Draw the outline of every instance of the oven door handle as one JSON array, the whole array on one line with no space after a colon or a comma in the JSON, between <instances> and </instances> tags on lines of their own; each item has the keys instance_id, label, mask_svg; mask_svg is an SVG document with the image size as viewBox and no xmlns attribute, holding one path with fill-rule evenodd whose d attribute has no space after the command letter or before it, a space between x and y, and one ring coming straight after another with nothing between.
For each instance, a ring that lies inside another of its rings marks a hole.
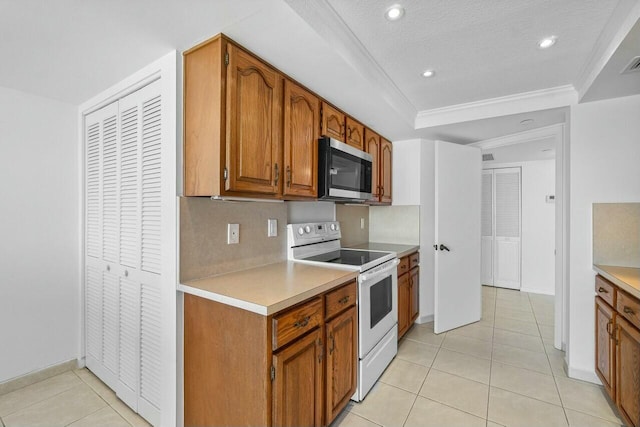
<instances>
[{"instance_id":1,"label":"oven door handle","mask_svg":"<svg viewBox=\"0 0 640 427\"><path fill-rule=\"evenodd\" d=\"M381 276L386 274L393 269L400 263L399 259L396 258L389 263L392 264L383 269L373 272L369 274L365 273L360 275L359 278L360 276L361 281L366 281L372 278L377 276Z\"/></svg>"}]
</instances>

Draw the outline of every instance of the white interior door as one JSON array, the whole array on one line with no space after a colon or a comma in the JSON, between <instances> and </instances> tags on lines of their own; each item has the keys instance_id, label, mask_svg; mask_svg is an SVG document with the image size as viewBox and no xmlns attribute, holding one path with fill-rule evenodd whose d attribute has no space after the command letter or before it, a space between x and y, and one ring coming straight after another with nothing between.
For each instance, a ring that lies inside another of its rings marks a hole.
<instances>
[{"instance_id":1,"label":"white interior door","mask_svg":"<svg viewBox=\"0 0 640 427\"><path fill-rule=\"evenodd\" d=\"M495 286L514 289L520 289L521 283L520 265L521 229L521 197L520 168L494 169L495 189L495 219L494 282Z\"/></svg>"},{"instance_id":2,"label":"white interior door","mask_svg":"<svg viewBox=\"0 0 640 427\"><path fill-rule=\"evenodd\" d=\"M478 321L481 317L481 153L478 148L437 141L435 147L435 241L437 248L435 253L434 332L439 333Z\"/></svg>"},{"instance_id":3,"label":"white interior door","mask_svg":"<svg viewBox=\"0 0 640 427\"><path fill-rule=\"evenodd\" d=\"M494 200L493 193L493 170L482 170L482 177L481 212L481 284L486 285L493 286L493 246L494 242L493 231L493 204Z\"/></svg>"}]
</instances>

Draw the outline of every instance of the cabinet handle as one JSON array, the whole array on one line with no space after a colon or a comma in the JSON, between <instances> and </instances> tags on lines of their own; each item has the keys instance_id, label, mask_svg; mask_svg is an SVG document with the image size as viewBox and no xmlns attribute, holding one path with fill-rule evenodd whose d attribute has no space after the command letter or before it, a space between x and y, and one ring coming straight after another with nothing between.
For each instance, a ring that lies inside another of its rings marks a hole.
<instances>
[{"instance_id":1,"label":"cabinet handle","mask_svg":"<svg viewBox=\"0 0 640 427\"><path fill-rule=\"evenodd\" d=\"M599 286L598 292L603 293L608 293L608 290L604 289L606 288L600 287Z\"/></svg>"},{"instance_id":2,"label":"cabinet handle","mask_svg":"<svg viewBox=\"0 0 640 427\"><path fill-rule=\"evenodd\" d=\"M612 332L610 330L610 326L612 326L612 322L610 319L607 323L606 327L606 331L610 336L611 338L612 336Z\"/></svg>"},{"instance_id":3,"label":"cabinet handle","mask_svg":"<svg viewBox=\"0 0 640 427\"><path fill-rule=\"evenodd\" d=\"M310 318L310 316L306 316L305 318L294 323L294 327L299 328L305 327L309 324Z\"/></svg>"},{"instance_id":4,"label":"cabinet handle","mask_svg":"<svg viewBox=\"0 0 640 427\"><path fill-rule=\"evenodd\" d=\"M330 333L329 340L330 338L331 342L329 350L329 354L330 356L333 352L335 348L335 341L334 337L332 333Z\"/></svg>"},{"instance_id":5,"label":"cabinet handle","mask_svg":"<svg viewBox=\"0 0 640 427\"><path fill-rule=\"evenodd\" d=\"M338 302L343 305L347 303L348 303L348 302L350 298L351 297L347 295L347 296L344 297L339 300Z\"/></svg>"},{"instance_id":6,"label":"cabinet handle","mask_svg":"<svg viewBox=\"0 0 640 427\"><path fill-rule=\"evenodd\" d=\"M629 314L635 314L635 311L629 307L628 306L624 306L623 309L624 313Z\"/></svg>"},{"instance_id":7,"label":"cabinet handle","mask_svg":"<svg viewBox=\"0 0 640 427\"><path fill-rule=\"evenodd\" d=\"M275 186L279 185L278 184L279 178L279 170L277 162L274 167L275 169Z\"/></svg>"},{"instance_id":8,"label":"cabinet handle","mask_svg":"<svg viewBox=\"0 0 640 427\"><path fill-rule=\"evenodd\" d=\"M380 187L381 189L380 197L384 196L384 187L382 186Z\"/></svg>"},{"instance_id":9,"label":"cabinet handle","mask_svg":"<svg viewBox=\"0 0 640 427\"><path fill-rule=\"evenodd\" d=\"M290 187L291 181L291 171L290 166L287 166L286 170L287 178L287 186Z\"/></svg>"}]
</instances>

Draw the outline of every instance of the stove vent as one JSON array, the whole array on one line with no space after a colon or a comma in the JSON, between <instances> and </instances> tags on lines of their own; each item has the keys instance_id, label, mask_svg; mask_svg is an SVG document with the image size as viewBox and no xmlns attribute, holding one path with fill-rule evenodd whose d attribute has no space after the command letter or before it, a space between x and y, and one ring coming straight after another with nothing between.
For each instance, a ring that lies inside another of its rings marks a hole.
<instances>
[{"instance_id":1,"label":"stove vent","mask_svg":"<svg viewBox=\"0 0 640 427\"><path fill-rule=\"evenodd\" d=\"M482 161L493 161L494 159L494 158L493 154L489 153L487 154L482 154Z\"/></svg>"},{"instance_id":2,"label":"stove vent","mask_svg":"<svg viewBox=\"0 0 640 427\"><path fill-rule=\"evenodd\" d=\"M638 56L633 58L627 66L622 70L621 74L626 74L634 72L640 72L640 56Z\"/></svg>"}]
</instances>

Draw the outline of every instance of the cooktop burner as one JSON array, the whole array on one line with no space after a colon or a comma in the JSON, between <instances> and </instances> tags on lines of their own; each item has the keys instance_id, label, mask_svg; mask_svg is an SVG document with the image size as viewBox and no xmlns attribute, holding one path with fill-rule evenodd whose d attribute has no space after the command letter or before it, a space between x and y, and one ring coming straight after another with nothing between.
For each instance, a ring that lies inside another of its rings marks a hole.
<instances>
[{"instance_id":1,"label":"cooktop burner","mask_svg":"<svg viewBox=\"0 0 640 427\"><path fill-rule=\"evenodd\" d=\"M310 257L304 259L307 261L312 261L361 266L369 263L375 260L389 255L389 252L377 252L354 250L345 250L342 249L333 251Z\"/></svg>"}]
</instances>

